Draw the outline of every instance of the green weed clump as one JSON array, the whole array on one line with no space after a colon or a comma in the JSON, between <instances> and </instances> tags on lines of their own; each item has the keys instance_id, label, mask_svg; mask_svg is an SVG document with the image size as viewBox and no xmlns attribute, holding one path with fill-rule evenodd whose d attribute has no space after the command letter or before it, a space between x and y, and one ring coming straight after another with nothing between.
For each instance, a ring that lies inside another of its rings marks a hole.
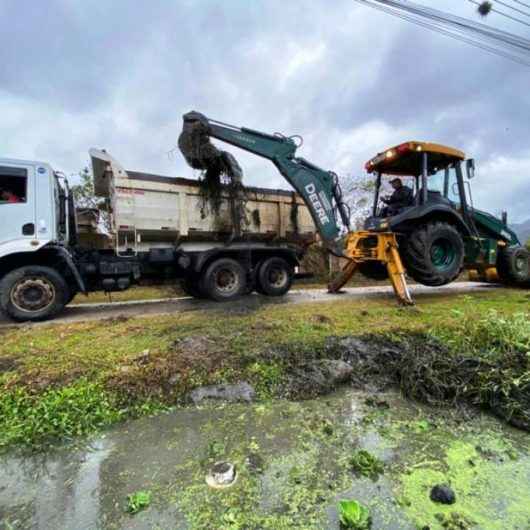
<instances>
[{"instance_id":1,"label":"green weed clump","mask_svg":"<svg viewBox=\"0 0 530 530\"><path fill-rule=\"evenodd\" d=\"M350 462L351 467L357 474L376 480L384 471L383 462L379 459L367 451L363 450L359 450L351 457Z\"/></svg>"},{"instance_id":2,"label":"green weed clump","mask_svg":"<svg viewBox=\"0 0 530 530\"><path fill-rule=\"evenodd\" d=\"M0 396L0 449L15 444L35 448L58 439L67 439L86 434L113 423L121 419L122 412L116 408L110 395L98 384L79 379L75 384L57 389L50 389L39 395L35 395L20 387L5 391Z\"/></svg>"},{"instance_id":3,"label":"green weed clump","mask_svg":"<svg viewBox=\"0 0 530 530\"><path fill-rule=\"evenodd\" d=\"M356 500L343 500L339 502L339 515L341 527L344 529L359 530L368 530L371 526L371 517L368 508Z\"/></svg>"},{"instance_id":4,"label":"green weed clump","mask_svg":"<svg viewBox=\"0 0 530 530\"><path fill-rule=\"evenodd\" d=\"M151 502L151 491L138 491L127 496L127 502L126 511L132 514L135 514L149 506Z\"/></svg>"}]
</instances>

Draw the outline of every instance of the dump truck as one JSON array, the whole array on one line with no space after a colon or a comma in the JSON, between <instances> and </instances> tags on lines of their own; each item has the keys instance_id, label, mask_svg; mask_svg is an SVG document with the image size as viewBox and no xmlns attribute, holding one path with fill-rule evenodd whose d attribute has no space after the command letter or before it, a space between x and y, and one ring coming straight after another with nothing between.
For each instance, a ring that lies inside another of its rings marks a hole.
<instances>
[{"instance_id":1,"label":"dump truck","mask_svg":"<svg viewBox=\"0 0 530 530\"><path fill-rule=\"evenodd\" d=\"M267 296L280 296L289 291L304 251L315 239L315 227L306 205L299 195L291 191L250 187L246 189L245 218L241 226L233 227L230 199L222 194L219 212L206 212L199 181L191 179L174 178L127 170L105 150L91 149L90 154L96 195L105 200L101 214L107 217L105 236L95 237L94 225L98 212L83 212L83 226L89 226L80 232L75 201L66 178L45 162L0 158L0 210L3 216L0 231L0 309L15 321L37 321L54 317L79 293L122 291L145 280L151 283L179 281L189 295L228 301L255 289ZM256 281L258 269L261 277Z\"/></svg>"}]
</instances>

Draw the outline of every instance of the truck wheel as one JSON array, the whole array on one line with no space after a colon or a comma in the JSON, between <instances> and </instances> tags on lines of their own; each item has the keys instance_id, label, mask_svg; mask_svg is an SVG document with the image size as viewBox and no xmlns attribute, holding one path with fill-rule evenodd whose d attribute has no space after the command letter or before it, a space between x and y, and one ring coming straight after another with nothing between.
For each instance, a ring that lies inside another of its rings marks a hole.
<instances>
[{"instance_id":1,"label":"truck wheel","mask_svg":"<svg viewBox=\"0 0 530 530\"><path fill-rule=\"evenodd\" d=\"M214 300L219 301L227 301L235 299L242 295L245 291L247 286L246 273L241 264L234 260L229 258L222 258L215 261L209 265L204 274L201 283L201 291Z\"/></svg>"},{"instance_id":2,"label":"truck wheel","mask_svg":"<svg viewBox=\"0 0 530 530\"><path fill-rule=\"evenodd\" d=\"M454 226L443 222L434 222L420 227L411 233L401 243L402 249L401 253L408 274L419 283L430 286L441 286L451 282L457 278L463 266L464 254L464 245L461 235Z\"/></svg>"},{"instance_id":3,"label":"truck wheel","mask_svg":"<svg viewBox=\"0 0 530 530\"><path fill-rule=\"evenodd\" d=\"M19 321L39 321L51 318L58 314L64 307L69 293L69 289L65 281L57 271L49 267L37 266L26 266L12 271L5 276L0 283L0 305L2 310L14 320Z\"/></svg>"},{"instance_id":4,"label":"truck wheel","mask_svg":"<svg viewBox=\"0 0 530 530\"><path fill-rule=\"evenodd\" d=\"M294 276L293 268L284 258L273 257L265 260L260 266L258 270L257 281L259 288L258 292L270 296L282 296L288 292L292 284Z\"/></svg>"},{"instance_id":5,"label":"truck wheel","mask_svg":"<svg viewBox=\"0 0 530 530\"><path fill-rule=\"evenodd\" d=\"M499 251L497 259L497 272L500 279L503 283L510 284L522 284L530 280L530 273L529 269L530 259L530 254L524 247L512 247L510 248L504 248Z\"/></svg>"},{"instance_id":6,"label":"truck wheel","mask_svg":"<svg viewBox=\"0 0 530 530\"><path fill-rule=\"evenodd\" d=\"M200 299L205 297L200 288L200 282L199 278L185 277L180 283L182 290L189 296Z\"/></svg>"}]
</instances>

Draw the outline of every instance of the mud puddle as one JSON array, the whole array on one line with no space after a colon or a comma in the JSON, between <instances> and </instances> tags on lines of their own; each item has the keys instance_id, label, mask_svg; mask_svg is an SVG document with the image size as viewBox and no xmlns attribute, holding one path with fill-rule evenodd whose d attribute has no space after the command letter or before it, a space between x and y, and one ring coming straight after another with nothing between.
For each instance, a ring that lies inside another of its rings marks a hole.
<instances>
[{"instance_id":1,"label":"mud puddle","mask_svg":"<svg viewBox=\"0 0 530 530\"><path fill-rule=\"evenodd\" d=\"M82 446L67 445L43 455L21 456L11 453L0 458L0 528L12 529L244 529L339 528L337 500L356 498L370 508L373 529L445 528L522 529L530 528L530 440L527 433L516 430L487 415L476 412L462 420L462 411L454 415L448 410L420 406L391 391L374 395L347 389L313 400L299 402L279 401L263 404L178 409L173 412L124 424ZM214 463L223 460L235 464L237 479L230 488L215 490L206 485L205 478ZM360 475L351 468L351 456L362 449L382 461L384 473L376 480ZM428 498L431 487L438 483L448 483L456 494L456 503L449 506L435 504ZM126 512L126 496L139 490L151 492L151 504L134 516Z\"/></svg>"}]
</instances>

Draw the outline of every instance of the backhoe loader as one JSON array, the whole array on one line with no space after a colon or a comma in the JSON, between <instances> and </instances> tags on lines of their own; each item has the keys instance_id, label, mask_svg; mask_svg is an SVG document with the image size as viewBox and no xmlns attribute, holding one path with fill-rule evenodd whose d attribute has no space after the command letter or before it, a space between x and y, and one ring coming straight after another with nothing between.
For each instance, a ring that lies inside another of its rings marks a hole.
<instances>
[{"instance_id":1,"label":"backhoe loader","mask_svg":"<svg viewBox=\"0 0 530 530\"><path fill-rule=\"evenodd\" d=\"M454 281L464 268L473 271L478 278L496 278L506 284L527 285L530 279L529 254L505 220L474 208L469 181L474 175L476 163L461 151L441 144L413 141L403 143L379 153L366 163L365 170L376 177L372 215L366 219L363 231L350 231L349 207L344 202L336 173L322 169L308 161L295 155L302 142L299 136L286 137L278 133L269 134L212 120L194 110L183 116L184 124L179 141L179 146L188 163L196 169L232 175L237 184L241 184L242 171L231 154L219 150L209 141L212 137L272 161L278 170L300 195L307 205L324 244L331 253L348 260L342 271L328 286L329 292L338 292L357 270L374 279L389 278L400 304L413 304L405 277L405 272L417 282L429 286L440 286ZM410 203L391 213L379 206L384 175L411 180L413 189Z\"/></svg>"},{"instance_id":2,"label":"backhoe loader","mask_svg":"<svg viewBox=\"0 0 530 530\"><path fill-rule=\"evenodd\" d=\"M237 187L241 179L241 169L232 155L218 149L210 142L211 138L219 140L271 161L282 175L299 194L307 205L323 243L331 254L348 259L342 272L329 286L329 292L337 292L363 264L377 264L384 267L399 302L406 305L413 304L406 280L404 268L400 258L395 232L376 230L351 231L349 210L343 199L337 176L334 172L322 169L303 158L295 156L302 142L299 136L286 137L278 133L270 134L247 128L234 126L208 118L199 112L192 111L183 116L183 129L179 139L179 148L190 166L206 172L206 178L218 179L220 173L225 173Z\"/></svg>"}]
</instances>

